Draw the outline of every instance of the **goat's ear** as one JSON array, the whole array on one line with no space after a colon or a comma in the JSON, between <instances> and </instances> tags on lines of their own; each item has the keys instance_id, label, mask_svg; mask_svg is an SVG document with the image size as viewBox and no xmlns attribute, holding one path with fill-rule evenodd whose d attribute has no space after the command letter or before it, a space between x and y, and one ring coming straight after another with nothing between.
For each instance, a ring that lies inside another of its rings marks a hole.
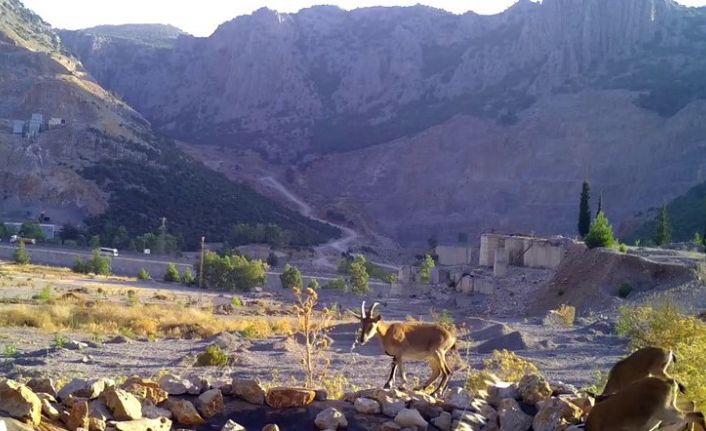
<instances>
[{"instance_id":1,"label":"goat's ear","mask_svg":"<svg viewBox=\"0 0 706 431\"><path fill-rule=\"evenodd\" d=\"M379 322L381 319L381 315L379 314L377 315L373 318L375 322Z\"/></svg>"}]
</instances>

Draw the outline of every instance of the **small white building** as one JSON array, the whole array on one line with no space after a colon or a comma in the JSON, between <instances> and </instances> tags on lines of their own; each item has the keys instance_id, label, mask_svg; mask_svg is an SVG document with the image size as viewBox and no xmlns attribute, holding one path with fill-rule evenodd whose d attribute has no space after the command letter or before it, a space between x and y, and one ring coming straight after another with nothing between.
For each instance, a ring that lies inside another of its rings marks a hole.
<instances>
[{"instance_id":1,"label":"small white building","mask_svg":"<svg viewBox=\"0 0 706 431\"><path fill-rule=\"evenodd\" d=\"M21 120L14 120L13 123L13 129L12 133L18 135L22 135L24 131L24 126L25 122Z\"/></svg>"}]
</instances>

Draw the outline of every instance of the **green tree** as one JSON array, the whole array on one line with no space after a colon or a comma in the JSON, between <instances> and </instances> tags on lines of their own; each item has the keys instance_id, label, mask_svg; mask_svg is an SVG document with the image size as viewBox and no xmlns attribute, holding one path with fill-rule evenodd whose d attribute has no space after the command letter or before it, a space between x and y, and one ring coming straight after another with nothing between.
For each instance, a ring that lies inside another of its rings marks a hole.
<instances>
[{"instance_id":1,"label":"green tree","mask_svg":"<svg viewBox=\"0 0 706 431\"><path fill-rule=\"evenodd\" d=\"M251 260L245 257L237 255L229 255L223 256L211 251L206 251L204 255L204 261L203 274L204 288L232 291L236 290L243 291L248 291L255 287L264 283L266 278L265 263L260 260ZM199 276L200 264L194 265L197 270L197 277Z\"/></svg>"},{"instance_id":2,"label":"green tree","mask_svg":"<svg viewBox=\"0 0 706 431\"><path fill-rule=\"evenodd\" d=\"M583 238L588 234L591 227L590 193L590 185L588 181L584 181L582 186L582 190L580 198L580 205L578 223L578 231L579 235Z\"/></svg>"},{"instance_id":3,"label":"green tree","mask_svg":"<svg viewBox=\"0 0 706 431\"><path fill-rule=\"evenodd\" d=\"M184 285L190 285L194 284L195 279L192 271L191 268L187 267L184 271L182 275L182 279L181 280Z\"/></svg>"},{"instance_id":4,"label":"green tree","mask_svg":"<svg viewBox=\"0 0 706 431\"><path fill-rule=\"evenodd\" d=\"M62 244L66 241L78 241L79 237L81 233L80 229L76 226L67 222L66 224L63 224L59 233L59 236L62 242Z\"/></svg>"},{"instance_id":5,"label":"green tree","mask_svg":"<svg viewBox=\"0 0 706 431\"><path fill-rule=\"evenodd\" d=\"M174 263L169 263L167 266L164 277L164 281L169 282L178 282L182 279L181 278L180 274Z\"/></svg>"},{"instance_id":6,"label":"green tree","mask_svg":"<svg viewBox=\"0 0 706 431\"><path fill-rule=\"evenodd\" d=\"M30 256L23 241L20 241L17 248L15 250L13 257L14 262L21 265L25 265L30 263Z\"/></svg>"},{"instance_id":7,"label":"green tree","mask_svg":"<svg viewBox=\"0 0 706 431\"><path fill-rule=\"evenodd\" d=\"M692 244L697 247L702 245L703 243L703 238L702 238L700 233L699 232L695 232L692 240Z\"/></svg>"},{"instance_id":8,"label":"green tree","mask_svg":"<svg viewBox=\"0 0 706 431\"><path fill-rule=\"evenodd\" d=\"M91 270L91 272L97 275L101 275L106 276L111 275L112 271L110 263L111 261L110 257L106 256L102 256L98 250L94 250L92 257L89 262L89 266Z\"/></svg>"},{"instance_id":9,"label":"green tree","mask_svg":"<svg viewBox=\"0 0 706 431\"><path fill-rule=\"evenodd\" d=\"M427 254L421 263L420 268L420 274L421 280L425 283L429 283L431 279L431 273L435 265L434 260L431 255Z\"/></svg>"},{"instance_id":10,"label":"green tree","mask_svg":"<svg viewBox=\"0 0 706 431\"><path fill-rule=\"evenodd\" d=\"M318 290L320 287L320 285L317 279L315 278L311 278L307 286L309 288L313 290Z\"/></svg>"},{"instance_id":11,"label":"green tree","mask_svg":"<svg viewBox=\"0 0 706 431\"><path fill-rule=\"evenodd\" d=\"M606 247L612 247L616 245L616 241L613 234L613 229L604 213L602 211L592 223L589 231L584 239L586 244L589 248Z\"/></svg>"},{"instance_id":12,"label":"green tree","mask_svg":"<svg viewBox=\"0 0 706 431\"><path fill-rule=\"evenodd\" d=\"M356 255L350 267L350 282L352 291L358 294L364 294L370 291L369 282L369 275L366 266L366 258L362 255Z\"/></svg>"},{"instance_id":13,"label":"green tree","mask_svg":"<svg viewBox=\"0 0 706 431\"><path fill-rule=\"evenodd\" d=\"M280 276L281 285L283 289L303 288L303 283L301 273L297 267L291 266L288 263L285 267L283 272Z\"/></svg>"},{"instance_id":14,"label":"green tree","mask_svg":"<svg viewBox=\"0 0 706 431\"><path fill-rule=\"evenodd\" d=\"M43 240L45 238L44 233L40 227L38 223L24 223L21 227L19 233L21 237L27 238L31 238L39 240Z\"/></svg>"},{"instance_id":15,"label":"green tree","mask_svg":"<svg viewBox=\"0 0 706 431\"><path fill-rule=\"evenodd\" d=\"M657 230L655 236L655 243L659 246L665 246L671 244L671 234L672 230L668 216L667 207L666 205L663 205L662 209L658 218L657 225Z\"/></svg>"},{"instance_id":16,"label":"green tree","mask_svg":"<svg viewBox=\"0 0 706 431\"><path fill-rule=\"evenodd\" d=\"M116 230L112 240L112 246L116 248L122 248L127 247L130 241L130 237L126 227L121 225Z\"/></svg>"}]
</instances>

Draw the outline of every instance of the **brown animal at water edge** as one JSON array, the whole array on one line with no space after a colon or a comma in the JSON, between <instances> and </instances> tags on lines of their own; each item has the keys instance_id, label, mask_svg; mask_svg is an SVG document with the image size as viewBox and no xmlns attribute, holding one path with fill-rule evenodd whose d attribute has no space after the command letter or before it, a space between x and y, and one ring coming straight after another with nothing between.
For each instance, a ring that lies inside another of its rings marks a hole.
<instances>
[{"instance_id":1,"label":"brown animal at water edge","mask_svg":"<svg viewBox=\"0 0 706 431\"><path fill-rule=\"evenodd\" d=\"M362 302L360 315L353 313L362 323L358 342L365 344L377 335L380 339L384 352L393 358L390 375L384 387L389 388L394 382L396 373L399 366L403 383L407 382L404 366L405 361L428 361L432 369L432 374L426 382L415 390L424 390L441 376L440 383L432 393L443 392L448 384L451 374L451 370L446 360L446 354L455 347L456 337L449 331L439 324L414 322L405 322L387 323L383 322L380 314L374 315L375 310L379 303L374 303L366 313L364 301Z\"/></svg>"}]
</instances>

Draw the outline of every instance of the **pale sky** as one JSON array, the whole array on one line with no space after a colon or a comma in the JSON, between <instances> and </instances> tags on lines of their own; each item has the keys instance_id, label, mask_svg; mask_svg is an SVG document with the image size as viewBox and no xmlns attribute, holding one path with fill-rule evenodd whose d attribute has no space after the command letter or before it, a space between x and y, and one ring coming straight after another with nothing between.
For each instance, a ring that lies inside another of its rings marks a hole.
<instances>
[{"instance_id":1,"label":"pale sky","mask_svg":"<svg viewBox=\"0 0 706 431\"><path fill-rule=\"evenodd\" d=\"M36 12L56 28L77 29L103 24L148 23L160 23L171 24L196 36L208 36L222 23L240 15L248 14L262 7L266 7L283 12L295 12L303 8L319 4L334 4L345 9L373 6L407 6L420 3L458 13L463 13L471 10L481 14L492 14L501 12L517 0L320 0L316 1L308 0L23 0L24 4ZM706 6L706 0L676 0L680 3L689 6Z\"/></svg>"}]
</instances>

